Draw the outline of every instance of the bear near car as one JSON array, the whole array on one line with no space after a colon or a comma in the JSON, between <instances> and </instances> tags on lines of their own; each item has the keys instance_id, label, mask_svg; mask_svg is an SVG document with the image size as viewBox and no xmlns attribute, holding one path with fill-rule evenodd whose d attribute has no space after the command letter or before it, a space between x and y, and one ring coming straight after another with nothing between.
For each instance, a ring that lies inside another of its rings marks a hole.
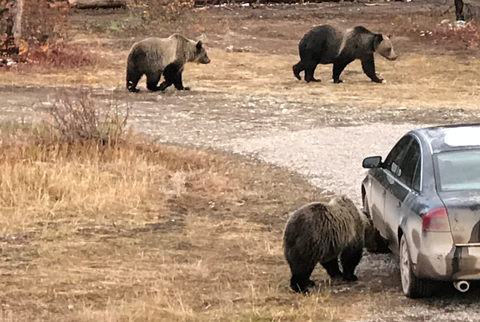
<instances>
[{"instance_id":1,"label":"bear near car","mask_svg":"<svg viewBox=\"0 0 480 322\"><path fill-rule=\"evenodd\" d=\"M204 47L201 41L190 40L179 34L174 34L167 38L159 38L151 37L136 43L132 46L127 62L126 83L127 89L132 92L138 92L137 85L142 76L146 75L147 88L151 91L163 91L173 84L177 90L189 90L189 88L183 86L182 75L184 69L184 65L188 62L195 62L203 64L209 64L210 60ZM157 86L163 73L164 81L158 86Z\"/></svg>"},{"instance_id":2,"label":"bear near car","mask_svg":"<svg viewBox=\"0 0 480 322\"><path fill-rule=\"evenodd\" d=\"M316 284L309 278L317 263L321 264L332 278L341 277L348 281L358 280L354 272L362 257L364 242L364 233L369 222L364 213L360 212L351 200L344 196L333 198L329 203L319 202L309 203L292 212L289 216L284 233L284 255L290 267L291 275L290 287L295 291L304 293L308 291L308 288ZM338 261L339 257L342 265L343 272L339 269Z\"/></svg>"},{"instance_id":3,"label":"bear near car","mask_svg":"<svg viewBox=\"0 0 480 322\"><path fill-rule=\"evenodd\" d=\"M361 60L362 68L364 72L373 82L380 83L385 82L383 79L378 77L375 71L374 56L375 52L390 60L394 60L398 57L394 50L390 37L378 33L374 33L361 26L357 26L352 29L345 30L329 25L321 25L312 29L304 35L299 44L299 49L300 61L293 66L293 71L296 78L301 80L300 72L305 71L305 80L308 82L319 82L320 80L314 78L314 73L318 64L333 64L333 83L341 83L340 75L348 64L357 59Z\"/></svg>"}]
</instances>

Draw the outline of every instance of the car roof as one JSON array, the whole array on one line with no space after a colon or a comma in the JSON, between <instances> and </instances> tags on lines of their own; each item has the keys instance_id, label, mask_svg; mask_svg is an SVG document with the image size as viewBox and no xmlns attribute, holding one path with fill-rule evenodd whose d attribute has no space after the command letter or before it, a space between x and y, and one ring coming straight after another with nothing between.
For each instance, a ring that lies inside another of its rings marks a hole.
<instances>
[{"instance_id":1,"label":"car roof","mask_svg":"<svg viewBox=\"0 0 480 322\"><path fill-rule=\"evenodd\" d=\"M462 124L439 126L429 127L413 130L409 132L417 136L422 139L422 143L426 145L430 148L431 153L435 153L458 150L475 149L480 149L480 123L475 123L473 124Z\"/></svg>"}]
</instances>

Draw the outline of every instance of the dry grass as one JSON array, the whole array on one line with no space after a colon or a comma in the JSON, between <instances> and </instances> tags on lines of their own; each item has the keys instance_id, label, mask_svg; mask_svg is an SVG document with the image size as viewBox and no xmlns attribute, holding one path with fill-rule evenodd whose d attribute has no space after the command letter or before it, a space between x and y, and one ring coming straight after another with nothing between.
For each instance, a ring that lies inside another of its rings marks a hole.
<instances>
[{"instance_id":1,"label":"dry grass","mask_svg":"<svg viewBox=\"0 0 480 322\"><path fill-rule=\"evenodd\" d=\"M197 91L216 91L243 94L272 95L284 95L315 104L335 104L370 108L387 107L421 107L478 108L477 102L480 98L480 60L469 57L457 57L449 55L430 55L400 53L397 61L391 62L379 56L376 61L377 71L387 80L387 84L374 84L362 72L360 62L356 61L348 66L342 75L345 83L338 85L331 82L331 65L318 65L315 77L322 79L321 83L307 84L294 78L291 68L299 59L295 55L273 55L253 53L230 53L217 49L210 49L209 54L212 60L210 65L187 65L184 75L185 83ZM27 85L54 84L72 86L88 85L124 88L124 78L125 60L128 53L124 51L118 54L101 68L86 70L82 73L68 71L39 74L18 74L11 72L4 73L0 83L7 85ZM144 79L140 84L140 88L145 88Z\"/></svg>"},{"instance_id":2,"label":"dry grass","mask_svg":"<svg viewBox=\"0 0 480 322\"><path fill-rule=\"evenodd\" d=\"M400 58L393 63L378 56L376 61L377 71L387 80L387 84L373 84L362 72L360 62L356 61L348 66L342 76L346 83L338 85L331 82L331 65L318 65L316 72L316 77L322 79L322 83L308 84L295 80L291 68L299 59L295 56L272 56L244 53L229 54L221 51L214 51L211 65L187 69L185 79L196 79L202 90L217 89L234 92L274 95L284 95L317 104L333 104L373 108L384 107L445 107L478 108L477 102L480 98L480 62L476 60L463 59L450 56L438 56L400 53Z\"/></svg>"},{"instance_id":3,"label":"dry grass","mask_svg":"<svg viewBox=\"0 0 480 322\"><path fill-rule=\"evenodd\" d=\"M465 50L465 36L478 37L478 33L449 32L444 25L438 25L443 18L453 18L453 13L440 15L441 7L433 12L409 12L388 16L389 6L368 7L371 13L345 13L345 17L338 16L338 10L328 5L323 9L326 15L336 12L327 22L334 25L345 26L345 18L348 17L349 25L364 25L374 31L393 33L393 41L400 58L392 63L377 55L376 62L377 70L388 84L373 84L362 72L360 62L356 61L348 66L342 76L346 83L339 85L333 84L331 80L332 65L318 65L315 77L322 79L321 84L309 84L295 80L291 66L298 61L297 48L298 40L312 25L320 23L314 11L300 8L290 10L265 10L260 13L269 20L257 18L252 10L251 16L240 10L243 19L235 19L226 12L190 12L191 21L183 23L180 29L193 36L206 30L208 38L216 40L206 44L216 48L207 48L212 61L209 65L187 65L184 76L185 83L197 91L207 91L295 97L315 105L332 104L356 106L368 108L391 107L440 107L476 109L480 94L480 63L477 49ZM94 65L82 67L76 70L41 69L9 71L1 73L0 85L52 85L110 87L125 88L125 72L128 53L127 31L114 35L103 33L88 33L79 29L72 41L95 59L90 62ZM130 15L84 19L91 24L122 20L127 24L133 19ZM236 48L251 46L254 52L228 53L223 50L230 43ZM297 9L306 21L293 20L287 17L296 14ZM174 31L171 25L169 31L162 30L162 34ZM145 88L144 78L139 87ZM79 26L80 16L74 19ZM143 32L137 38L148 36ZM198 24L203 28L197 30ZM117 36L122 37L119 42Z\"/></svg>"},{"instance_id":4,"label":"dry grass","mask_svg":"<svg viewBox=\"0 0 480 322\"><path fill-rule=\"evenodd\" d=\"M290 293L288 289L289 270L282 256L281 241L286 211L294 206L321 196L318 191L293 175L278 169L247 162L231 157L178 147L156 146L131 134L125 142L114 147L100 146L93 142L63 144L55 141L49 142L47 136L36 126L25 125L21 126L9 123L2 126L0 150L0 227L2 320L9 321L291 321L331 321L341 316L340 308L328 301L328 292L305 297Z\"/></svg>"}]
</instances>

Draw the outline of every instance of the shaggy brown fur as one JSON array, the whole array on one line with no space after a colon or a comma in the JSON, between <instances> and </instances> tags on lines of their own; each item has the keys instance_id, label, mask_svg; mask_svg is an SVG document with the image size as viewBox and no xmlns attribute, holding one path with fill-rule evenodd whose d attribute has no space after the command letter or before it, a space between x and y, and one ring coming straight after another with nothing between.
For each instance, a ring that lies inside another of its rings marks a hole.
<instances>
[{"instance_id":1,"label":"shaggy brown fur","mask_svg":"<svg viewBox=\"0 0 480 322\"><path fill-rule=\"evenodd\" d=\"M172 84L179 90L189 90L189 88L183 86L182 75L185 63L190 62L195 62L203 64L208 64L210 60L205 49L200 41L196 42L178 34L175 34L167 38L147 38L133 45L128 57L127 66L126 85L128 90L132 92L138 92L137 85L142 76L146 74L147 80L147 88L152 91L163 91ZM165 80L157 88L157 85L163 73Z\"/></svg>"},{"instance_id":2,"label":"shaggy brown fur","mask_svg":"<svg viewBox=\"0 0 480 322\"><path fill-rule=\"evenodd\" d=\"M364 241L364 233L368 223L367 217L361 212L357 208L349 198L343 196L332 199L329 203L315 202L305 205L292 213L287 222L284 237L284 253L291 270L291 288L298 292L306 292L308 287L315 284L310 279L311 274L317 263L321 263L331 277L343 276L344 280L354 281L358 278L354 275L354 271L362 256ZM338 261L339 255L343 269L343 273L339 270Z\"/></svg>"}]
</instances>

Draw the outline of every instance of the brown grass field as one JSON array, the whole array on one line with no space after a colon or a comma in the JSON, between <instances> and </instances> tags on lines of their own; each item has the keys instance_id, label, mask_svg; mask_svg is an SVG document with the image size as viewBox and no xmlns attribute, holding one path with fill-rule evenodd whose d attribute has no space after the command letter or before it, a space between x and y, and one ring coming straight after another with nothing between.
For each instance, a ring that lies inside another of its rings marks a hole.
<instances>
[{"instance_id":1,"label":"brown grass field","mask_svg":"<svg viewBox=\"0 0 480 322\"><path fill-rule=\"evenodd\" d=\"M282 235L287 211L303 203L328 197L326 193L309 185L298 175L285 170L223 154L174 146L157 146L137 133L126 134L126 141L110 148L88 141L68 143L47 135L44 126L3 122L0 129L0 321L236 321L240 322L293 321L340 321L362 318L370 308L360 304L362 294L344 301L331 297L327 275L320 269L313 274L326 281L317 293L305 297L289 292L289 271L282 254ZM418 36L419 31L428 28L435 30L440 20L453 14L433 17L418 3L418 13L406 11L399 15L403 3L391 3L389 7L344 3L345 8L354 8L353 13L339 11L341 4L324 4L302 11L295 7L283 10L226 10L198 11L175 23L175 27L154 23L143 29L132 29L128 23L138 26L139 17L129 12L72 13L69 24L72 33L68 39L96 57L91 66L78 68L53 68L32 64L0 72L0 85L124 87L125 60L133 41L150 35L165 36L177 30L193 38L205 31L212 64L206 65L187 65L184 77L195 90L290 97L318 103L357 106L369 109L381 107L435 107L477 109L480 96L480 65L478 49L466 50L462 41L442 42L441 33L431 40ZM306 85L292 77L291 66L298 61L296 47L299 39L311 26L324 22L344 24L346 20L385 32L393 32L399 59L392 63L378 57L377 68L388 84L370 84L357 61L342 74L346 82L340 86L330 83L331 66L319 66L316 73L323 83ZM224 49L228 44L241 49L249 46L248 52L227 53ZM113 21L118 22L123 30L107 29Z\"/></svg>"},{"instance_id":2,"label":"brown grass field","mask_svg":"<svg viewBox=\"0 0 480 322\"><path fill-rule=\"evenodd\" d=\"M247 162L227 156L179 147L155 146L131 134L125 143L115 147L103 147L93 142L66 144L38 134L37 127L8 125L2 127L0 167L0 199L2 210L0 220L2 321L246 321L280 321L331 320L335 315L335 305L323 307L329 297L325 293L302 298L290 293L285 282L289 278L281 250L281 239L286 211L294 205L322 197L321 192L309 186L298 176L276 168Z\"/></svg>"},{"instance_id":3,"label":"brown grass field","mask_svg":"<svg viewBox=\"0 0 480 322\"><path fill-rule=\"evenodd\" d=\"M442 55L434 56L427 56L413 53L404 55L397 62L391 62L379 57L376 65L383 78L387 79L387 84L372 85L362 72L360 62L350 64L342 76L346 82L341 87L331 82L331 66L317 66L316 76L322 79L322 84L308 84L295 80L290 67L299 59L294 55L270 55L254 53L228 53L219 49L212 49L208 52L213 62L208 65L191 65L186 69L184 78L198 91L216 91L245 94L270 95L280 95L318 102L320 104L343 104L368 108L385 107L435 107L442 106L453 108L477 109L480 98L480 60L469 60ZM6 73L1 81L4 85L38 85L43 84L73 86L87 85L91 86L124 87L125 59L129 51L125 51L110 58L115 61L106 68L97 68L85 73L66 71L37 74L29 73L20 78L15 72ZM146 89L143 79L139 87Z\"/></svg>"},{"instance_id":4,"label":"brown grass field","mask_svg":"<svg viewBox=\"0 0 480 322\"><path fill-rule=\"evenodd\" d=\"M132 15L123 13L83 15L78 13L71 20L70 43L78 45L94 57L91 67L72 69L53 69L35 65L23 66L2 73L0 84L13 85L92 86L124 89L126 61L130 46L137 40L149 36L167 36L175 31L194 38L203 33L207 36L206 43L212 62L208 65L187 64L184 78L198 91L207 91L296 97L321 104L344 104L368 108L387 107L438 107L476 109L480 96L480 62L477 56L478 48L466 49L467 40L471 38L474 45L480 42L480 37L476 30L466 36L454 31L447 32L439 22L445 18L452 18L451 12L441 16L437 14L443 7L424 13L425 8L420 3L416 13L403 13L402 4L397 2L389 4L396 10L389 14L390 7L379 6L367 7L361 5L343 4L350 13L340 14L341 4L328 4L318 9L303 9L239 10L240 15L236 17L231 11L202 11L179 17L174 29L168 27L168 23L159 23L146 30L131 30L129 26L138 23ZM349 65L341 76L346 82L339 87L331 82L331 65L318 65L315 77L322 79L322 84L306 84L293 78L292 65L298 61L297 44L302 35L315 24L326 23L344 26L347 17L351 22L347 25L361 24L375 31L391 34L399 59L391 63L378 55L376 60L377 72L387 80L387 84L372 84L362 72L360 62L356 61ZM121 21L125 20L125 31L112 31L107 28L112 21ZM229 44L245 52L228 53L224 50ZM432 31L432 35L420 36L427 31ZM141 79L140 88L145 88L145 82ZM299 16L302 20L292 19L292 15ZM91 27L79 27L80 22ZM324 16L318 19L320 9ZM158 27L158 32L150 29Z\"/></svg>"}]
</instances>

